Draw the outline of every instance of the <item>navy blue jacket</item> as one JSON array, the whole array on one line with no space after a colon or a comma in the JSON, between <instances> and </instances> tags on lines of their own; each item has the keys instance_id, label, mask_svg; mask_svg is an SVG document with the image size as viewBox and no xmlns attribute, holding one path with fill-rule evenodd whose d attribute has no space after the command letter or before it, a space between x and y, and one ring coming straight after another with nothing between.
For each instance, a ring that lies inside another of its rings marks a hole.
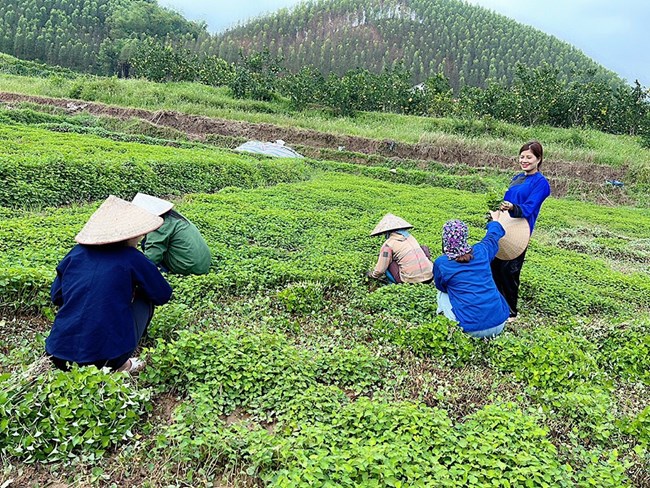
<instances>
[{"instance_id":1,"label":"navy blue jacket","mask_svg":"<svg viewBox=\"0 0 650 488\"><path fill-rule=\"evenodd\" d=\"M551 193L550 186L547 180L539 171L526 177L525 173L519 173L512 178L510 185L504 196L504 200L514 204L516 206L509 213L511 217L519 218L522 217L528 221L530 228L530 232L532 233L543 202Z\"/></svg>"},{"instance_id":2,"label":"navy blue jacket","mask_svg":"<svg viewBox=\"0 0 650 488\"><path fill-rule=\"evenodd\" d=\"M460 263L454 260L450 260L446 254L437 258L434 263L434 281L437 289L448 294L455 315L461 328L466 331L480 331L494 327L506 321L510 313L509 306L497 289L493 279L490 264L498 251L498 240L506 234L500 223L495 221L487 223L487 233L483 240L471 247L475 258L466 263Z\"/></svg>"},{"instance_id":3,"label":"navy blue jacket","mask_svg":"<svg viewBox=\"0 0 650 488\"><path fill-rule=\"evenodd\" d=\"M134 318L130 308L135 292L157 305L161 305L170 300L172 289L155 265L137 249L120 244L98 246L76 245L57 266L57 276L51 288L51 298L54 304L60 306L49 336L46 341L46 352L63 360L84 363L113 359L136 349L137 343Z\"/></svg>"}]
</instances>

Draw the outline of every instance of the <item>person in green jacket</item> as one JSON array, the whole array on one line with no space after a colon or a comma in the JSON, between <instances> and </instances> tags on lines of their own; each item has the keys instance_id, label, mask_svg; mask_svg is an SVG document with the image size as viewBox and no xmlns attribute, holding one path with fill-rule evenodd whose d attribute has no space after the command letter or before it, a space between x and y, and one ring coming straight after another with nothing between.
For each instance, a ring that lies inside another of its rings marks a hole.
<instances>
[{"instance_id":1,"label":"person in green jacket","mask_svg":"<svg viewBox=\"0 0 650 488\"><path fill-rule=\"evenodd\" d=\"M173 203L144 193L138 193L131 203L165 219L163 223L158 229L147 234L142 243L144 254L164 271L183 275L208 273L211 262L211 255L210 250L197 227L181 214L173 209Z\"/></svg>"}]
</instances>

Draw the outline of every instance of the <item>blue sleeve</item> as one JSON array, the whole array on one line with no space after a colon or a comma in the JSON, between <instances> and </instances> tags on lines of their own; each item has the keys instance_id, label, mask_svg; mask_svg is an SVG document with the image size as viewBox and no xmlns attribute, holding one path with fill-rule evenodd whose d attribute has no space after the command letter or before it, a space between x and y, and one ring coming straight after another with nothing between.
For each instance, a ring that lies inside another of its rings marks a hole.
<instances>
[{"instance_id":1,"label":"blue sleeve","mask_svg":"<svg viewBox=\"0 0 650 488\"><path fill-rule=\"evenodd\" d=\"M134 283L138 286L140 293L144 294L154 305L161 305L166 303L170 300L172 293L172 288L158 269L157 266L141 253L136 251L138 256L135 256L133 269L134 277Z\"/></svg>"},{"instance_id":2,"label":"blue sleeve","mask_svg":"<svg viewBox=\"0 0 650 488\"><path fill-rule=\"evenodd\" d=\"M531 189L524 202L516 204L514 209L509 212L510 216L514 218L520 218L522 217L528 219L532 216L538 214L542 204L546 198L551 194L550 186L546 178L543 177L531 186Z\"/></svg>"},{"instance_id":3,"label":"blue sleeve","mask_svg":"<svg viewBox=\"0 0 650 488\"><path fill-rule=\"evenodd\" d=\"M498 241L505 235L505 231L502 225L497 221L492 221L487 223L487 229L486 236L476 245L482 245L486 249L489 261L493 260L497 253L499 248Z\"/></svg>"},{"instance_id":4,"label":"blue sleeve","mask_svg":"<svg viewBox=\"0 0 650 488\"><path fill-rule=\"evenodd\" d=\"M58 271L57 270L57 275L51 287L50 296L52 301L54 305L59 306L63 306L63 301L62 286Z\"/></svg>"},{"instance_id":5,"label":"blue sleeve","mask_svg":"<svg viewBox=\"0 0 650 488\"><path fill-rule=\"evenodd\" d=\"M445 293L447 292L447 284L441 272L440 267L436 260L434 263L434 282L437 289Z\"/></svg>"},{"instance_id":6,"label":"blue sleeve","mask_svg":"<svg viewBox=\"0 0 650 488\"><path fill-rule=\"evenodd\" d=\"M77 246L75 246L61 261L56 268L56 276L54 281L52 284L50 292L50 297L53 304L59 307L63 305L63 293L61 275L62 277L63 272L67 266L69 261L69 256L76 250Z\"/></svg>"}]
</instances>

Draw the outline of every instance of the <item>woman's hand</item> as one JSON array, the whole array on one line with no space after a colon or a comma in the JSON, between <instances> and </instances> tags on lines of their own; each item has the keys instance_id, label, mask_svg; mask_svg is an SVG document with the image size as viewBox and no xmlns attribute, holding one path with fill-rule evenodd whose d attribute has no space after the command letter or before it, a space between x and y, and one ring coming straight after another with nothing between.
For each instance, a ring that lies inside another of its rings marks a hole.
<instances>
[{"instance_id":1,"label":"woman's hand","mask_svg":"<svg viewBox=\"0 0 650 488\"><path fill-rule=\"evenodd\" d=\"M499 211L490 211L489 214L491 218L492 221L499 221L499 216L500 218L501 212Z\"/></svg>"},{"instance_id":2,"label":"woman's hand","mask_svg":"<svg viewBox=\"0 0 650 488\"><path fill-rule=\"evenodd\" d=\"M500 205L499 210L504 211L509 211L513 209L514 207L514 206L511 202L505 201L503 201Z\"/></svg>"}]
</instances>

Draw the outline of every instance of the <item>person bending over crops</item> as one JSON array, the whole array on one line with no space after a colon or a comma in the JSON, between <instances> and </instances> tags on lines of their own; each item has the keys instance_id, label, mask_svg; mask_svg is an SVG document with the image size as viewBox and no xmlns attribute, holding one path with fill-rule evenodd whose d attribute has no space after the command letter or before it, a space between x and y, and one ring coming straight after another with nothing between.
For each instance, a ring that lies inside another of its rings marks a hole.
<instances>
[{"instance_id":1,"label":"person bending over crops","mask_svg":"<svg viewBox=\"0 0 650 488\"><path fill-rule=\"evenodd\" d=\"M142 243L142 248L146 256L150 259L165 272L184 275L208 273L211 262L211 255L209 247L201 235L197 227L177 211L172 210L173 203L139 192L134 198L132 203L164 219L164 224L154 231L147 234Z\"/></svg>"},{"instance_id":2,"label":"person bending over crops","mask_svg":"<svg viewBox=\"0 0 650 488\"><path fill-rule=\"evenodd\" d=\"M51 299L59 309L46 342L46 351L57 368L67 370L71 363L104 367L119 371L136 372L145 365L142 361L132 356L153 315L154 306L168 302L172 294L172 289L155 265L136 248L141 237L162 225L162 219L128 202L111 195L96 211L75 238L78 243L63 259L56 268L57 274L51 288Z\"/></svg>"},{"instance_id":3,"label":"person bending over crops","mask_svg":"<svg viewBox=\"0 0 650 488\"><path fill-rule=\"evenodd\" d=\"M503 211L508 211L511 217L527 219L531 235L537 219L543 202L551 193L550 184L540 171L543 159L543 147L538 141L530 141L521 147L519 153L519 164L523 172L518 174L513 177L499 209ZM518 312L517 308L521 269L525 258L527 248L518 256L509 260L495 258L491 264L492 274L497 287L506 300L510 309L509 318L510 322L516 319Z\"/></svg>"},{"instance_id":4,"label":"person bending over crops","mask_svg":"<svg viewBox=\"0 0 650 488\"><path fill-rule=\"evenodd\" d=\"M374 236L383 234L386 240L380 250L378 261L373 271L369 272L367 276L376 279L382 279L384 275L389 283L395 284L404 283L431 283L433 275L432 271L433 267L428 248L420 245L416 239L408 232L413 226L401 218L389 213L383 217L370 235Z\"/></svg>"},{"instance_id":5,"label":"person bending over crops","mask_svg":"<svg viewBox=\"0 0 650 488\"><path fill-rule=\"evenodd\" d=\"M498 240L506 234L502 226L498 221L499 212L491 212L493 221L488 222L486 236L471 248L467 243L468 233L468 226L460 220L450 220L443 225L442 236L443 254L434 261L434 282L438 292L438 313L442 313L451 320L458 322L465 333L478 338L496 336L502 332L509 315L509 308L507 302L499 292L492 278L490 264L499 249Z\"/></svg>"}]
</instances>

